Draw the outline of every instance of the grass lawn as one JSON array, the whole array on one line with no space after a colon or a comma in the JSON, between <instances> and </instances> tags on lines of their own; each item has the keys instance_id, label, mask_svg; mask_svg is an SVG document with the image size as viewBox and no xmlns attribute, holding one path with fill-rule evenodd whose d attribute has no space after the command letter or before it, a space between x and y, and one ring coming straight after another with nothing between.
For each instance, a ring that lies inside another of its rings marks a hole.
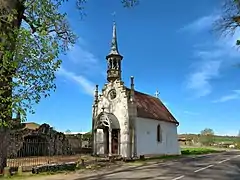
<instances>
[{"instance_id":1,"label":"grass lawn","mask_svg":"<svg viewBox=\"0 0 240 180\"><path fill-rule=\"evenodd\" d=\"M167 155L163 156L147 157L145 159L141 160L136 160L132 162L129 162L128 164L136 166L145 164L146 163L149 161L162 161L171 160L184 157L198 155L208 154L212 153L223 152L223 150L219 150L210 148L202 147L184 147L186 148L181 148L181 154L183 155Z\"/></svg>"},{"instance_id":2,"label":"grass lawn","mask_svg":"<svg viewBox=\"0 0 240 180\"><path fill-rule=\"evenodd\" d=\"M181 151L182 155L196 155L207 154L212 153L223 152L220 150L218 150L210 148L199 147L197 148L182 148Z\"/></svg>"}]
</instances>

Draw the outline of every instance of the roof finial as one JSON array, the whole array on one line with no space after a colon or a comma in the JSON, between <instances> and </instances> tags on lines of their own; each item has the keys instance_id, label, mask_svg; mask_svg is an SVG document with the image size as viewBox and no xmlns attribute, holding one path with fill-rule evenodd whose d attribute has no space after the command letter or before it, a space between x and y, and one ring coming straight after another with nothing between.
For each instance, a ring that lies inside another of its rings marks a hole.
<instances>
[{"instance_id":1,"label":"roof finial","mask_svg":"<svg viewBox=\"0 0 240 180\"><path fill-rule=\"evenodd\" d=\"M155 92L155 97L158 98L159 98L159 94L160 94L158 90Z\"/></svg>"}]
</instances>

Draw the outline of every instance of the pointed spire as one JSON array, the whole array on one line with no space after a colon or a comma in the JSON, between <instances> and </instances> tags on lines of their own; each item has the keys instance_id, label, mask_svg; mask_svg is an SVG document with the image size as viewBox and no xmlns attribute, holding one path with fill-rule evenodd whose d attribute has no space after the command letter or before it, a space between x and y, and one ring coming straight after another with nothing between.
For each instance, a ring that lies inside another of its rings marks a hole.
<instances>
[{"instance_id":1,"label":"pointed spire","mask_svg":"<svg viewBox=\"0 0 240 180\"><path fill-rule=\"evenodd\" d=\"M112 36L111 49L109 55L120 55L118 50L117 37L116 27L116 23L114 20L113 25L113 32Z\"/></svg>"},{"instance_id":2,"label":"pointed spire","mask_svg":"<svg viewBox=\"0 0 240 180\"><path fill-rule=\"evenodd\" d=\"M134 102L134 98L135 100L134 95L134 91L135 93L134 86L134 77L132 76L129 78L131 79L131 83L130 96L130 102Z\"/></svg>"},{"instance_id":3,"label":"pointed spire","mask_svg":"<svg viewBox=\"0 0 240 180\"><path fill-rule=\"evenodd\" d=\"M96 85L95 90L94 97L95 95L94 101L96 105L98 102L98 85Z\"/></svg>"}]
</instances>

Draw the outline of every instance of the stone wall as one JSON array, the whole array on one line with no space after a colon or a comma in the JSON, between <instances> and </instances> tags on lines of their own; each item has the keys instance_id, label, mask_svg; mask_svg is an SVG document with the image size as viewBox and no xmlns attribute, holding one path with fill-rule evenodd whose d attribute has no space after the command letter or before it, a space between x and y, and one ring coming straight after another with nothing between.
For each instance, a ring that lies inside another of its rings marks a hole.
<instances>
[{"instance_id":1,"label":"stone wall","mask_svg":"<svg viewBox=\"0 0 240 180\"><path fill-rule=\"evenodd\" d=\"M56 131L51 127L47 124L42 124L39 128L35 129L32 129L24 128L12 130L11 132L8 150L8 157L11 158L15 157L34 156L62 155L73 154L72 149L68 139L64 134Z\"/></svg>"},{"instance_id":2,"label":"stone wall","mask_svg":"<svg viewBox=\"0 0 240 180\"><path fill-rule=\"evenodd\" d=\"M66 136L71 147L72 153L76 154L80 154L82 151L82 135L80 134L73 134L69 135L66 135Z\"/></svg>"}]
</instances>

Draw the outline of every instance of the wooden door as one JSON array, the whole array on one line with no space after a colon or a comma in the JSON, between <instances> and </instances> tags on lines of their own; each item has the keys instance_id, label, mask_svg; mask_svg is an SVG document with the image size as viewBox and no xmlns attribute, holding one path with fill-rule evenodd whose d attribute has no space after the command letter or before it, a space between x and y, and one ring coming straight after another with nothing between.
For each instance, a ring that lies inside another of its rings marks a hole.
<instances>
[{"instance_id":1,"label":"wooden door","mask_svg":"<svg viewBox=\"0 0 240 180\"><path fill-rule=\"evenodd\" d=\"M112 154L118 154L118 149L119 145L118 141L119 143L118 138L118 130L113 130L112 133Z\"/></svg>"}]
</instances>

